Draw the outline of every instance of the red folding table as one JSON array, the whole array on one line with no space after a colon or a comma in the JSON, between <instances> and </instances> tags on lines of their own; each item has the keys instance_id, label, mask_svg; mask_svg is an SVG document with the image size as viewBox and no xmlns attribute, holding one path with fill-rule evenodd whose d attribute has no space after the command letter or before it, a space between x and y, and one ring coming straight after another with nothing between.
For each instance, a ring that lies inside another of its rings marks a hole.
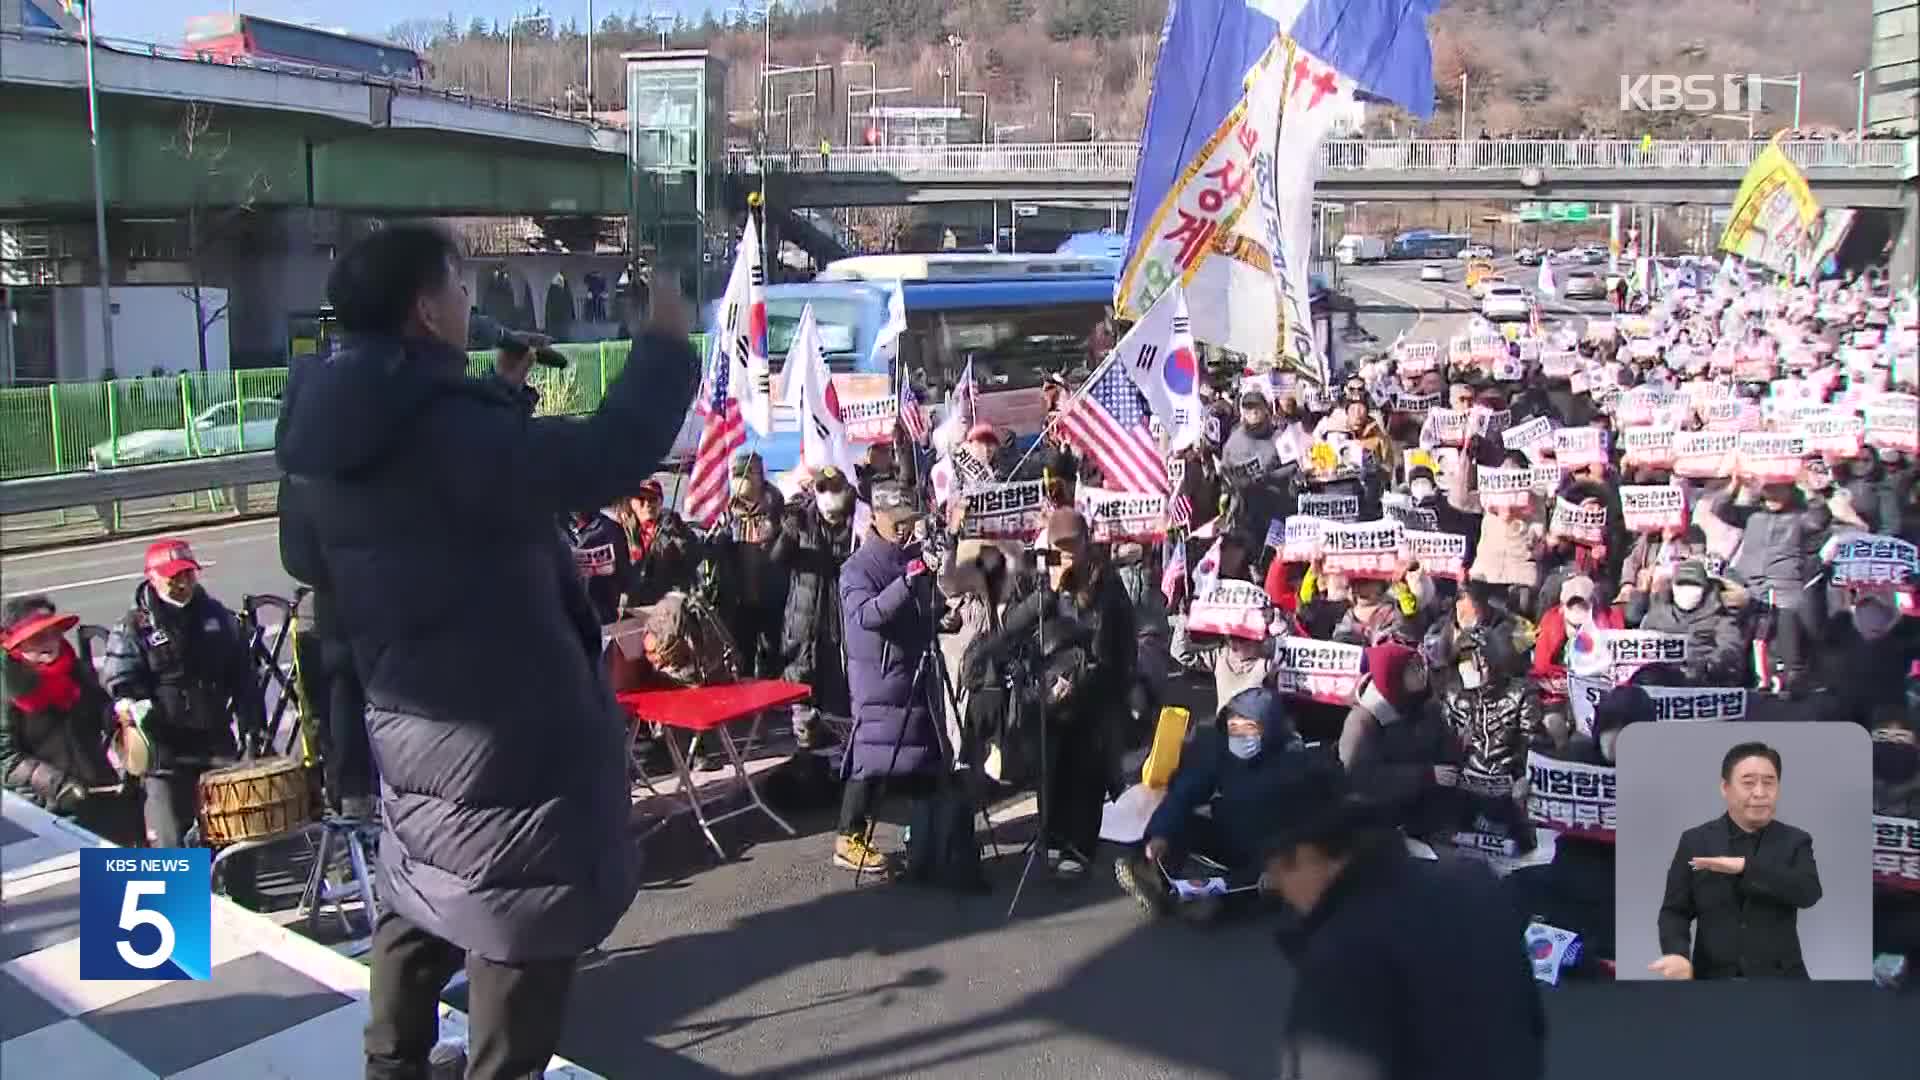
<instances>
[{"instance_id":1,"label":"red folding table","mask_svg":"<svg viewBox=\"0 0 1920 1080\"><path fill-rule=\"evenodd\" d=\"M665 739L683 795L712 848L723 861L728 857L711 829L714 824L758 810L791 836L796 830L763 801L746 768L745 757L758 737L761 715L767 710L796 704L810 697L810 688L800 683L760 679L713 686L638 689L617 693L617 699L636 724L655 723L694 734L716 732L749 803L711 816L706 809L720 798L702 801L695 787L690 764L690 746L684 749L675 738ZM728 728L733 722L753 717L744 752Z\"/></svg>"}]
</instances>

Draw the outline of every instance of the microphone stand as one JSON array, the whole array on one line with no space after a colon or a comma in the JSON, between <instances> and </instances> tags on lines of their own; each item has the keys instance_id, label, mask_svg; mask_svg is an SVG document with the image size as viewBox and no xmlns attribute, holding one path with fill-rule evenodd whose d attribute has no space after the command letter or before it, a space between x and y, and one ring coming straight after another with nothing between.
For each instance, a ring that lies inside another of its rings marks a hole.
<instances>
[{"instance_id":1,"label":"microphone stand","mask_svg":"<svg viewBox=\"0 0 1920 1080\"><path fill-rule=\"evenodd\" d=\"M1026 860L1007 912L1008 921L1012 921L1036 860L1047 846L1050 830L1050 799L1049 791L1054 763L1051 757L1048 726L1048 699L1051 689L1044 685L1044 671L1036 673L1030 664L1023 674L1026 679L1042 681L1038 693L1040 768L1036 791L1038 829L1027 845ZM1040 567L1038 594L1041 600L1035 632L1035 656L1037 661L1044 661L1046 616L1055 596L1049 574L1050 565L1043 561ZM1009 695L1010 708L1018 710L1020 697L1017 685Z\"/></svg>"}]
</instances>

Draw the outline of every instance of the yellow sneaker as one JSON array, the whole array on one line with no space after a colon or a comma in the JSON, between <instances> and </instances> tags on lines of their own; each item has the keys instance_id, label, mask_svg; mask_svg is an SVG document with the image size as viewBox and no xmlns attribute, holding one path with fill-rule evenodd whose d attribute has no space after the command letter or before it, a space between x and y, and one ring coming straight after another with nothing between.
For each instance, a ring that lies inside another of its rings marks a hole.
<instances>
[{"instance_id":1,"label":"yellow sneaker","mask_svg":"<svg viewBox=\"0 0 1920 1080\"><path fill-rule=\"evenodd\" d=\"M889 864L887 857L872 847L860 836L839 835L835 839L833 863L838 868L869 873L885 872Z\"/></svg>"}]
</instances>

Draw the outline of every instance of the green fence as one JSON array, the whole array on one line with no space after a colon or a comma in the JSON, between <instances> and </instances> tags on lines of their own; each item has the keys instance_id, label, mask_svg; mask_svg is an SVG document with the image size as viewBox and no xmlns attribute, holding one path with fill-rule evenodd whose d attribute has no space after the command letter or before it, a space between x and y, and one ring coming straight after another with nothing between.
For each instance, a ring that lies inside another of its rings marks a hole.
<instances>
[{"instance_id":1,"label":"green fence","mask_svg":"<svg viewBox=\"0 0 1920 1080\"><path fill-rule=\"evenodd\" d=\"M0 390L0 480L40 475L270 449L287 369L255 369ZM536 366L529 381L540 391L542 414L580 414L597 408L608 384L625 365L631 342L607 342L556 346L571 361L564 370ZM492 352L471 353L470 371L478 376L492 370ZM704 351L703 335L694 335L695 350Z\"/></svg>"}]
</instances>

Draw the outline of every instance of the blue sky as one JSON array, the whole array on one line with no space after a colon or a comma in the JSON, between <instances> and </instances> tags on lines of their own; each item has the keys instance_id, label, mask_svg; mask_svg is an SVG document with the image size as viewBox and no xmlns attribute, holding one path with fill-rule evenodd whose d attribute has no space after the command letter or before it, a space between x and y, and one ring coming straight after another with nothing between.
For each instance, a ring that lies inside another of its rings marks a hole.
<instances>
[{"instance_id":1,"label":"blue sky","mask_svg":"<svg viewBox=\"0 0 1920 1080\"><path fill-rule=\"evenodd\" d=\"M462 0L458 4L447 0L239 0L235 6L240 12L345 28L354 32L379 35L399 21L411 18L445 18L450 11L463 26L476 17L504 20L512 13L541 6L563 24L571 17L585 26L589 0ZM188 16L228 11L228 0L95 0L95 26L100 35L164 42L178 42ZM707 0L596 0L591 4L596 21L613 11L628 16L670 10L698 13L710 6Z\"/></svg>"}]
</instances>

